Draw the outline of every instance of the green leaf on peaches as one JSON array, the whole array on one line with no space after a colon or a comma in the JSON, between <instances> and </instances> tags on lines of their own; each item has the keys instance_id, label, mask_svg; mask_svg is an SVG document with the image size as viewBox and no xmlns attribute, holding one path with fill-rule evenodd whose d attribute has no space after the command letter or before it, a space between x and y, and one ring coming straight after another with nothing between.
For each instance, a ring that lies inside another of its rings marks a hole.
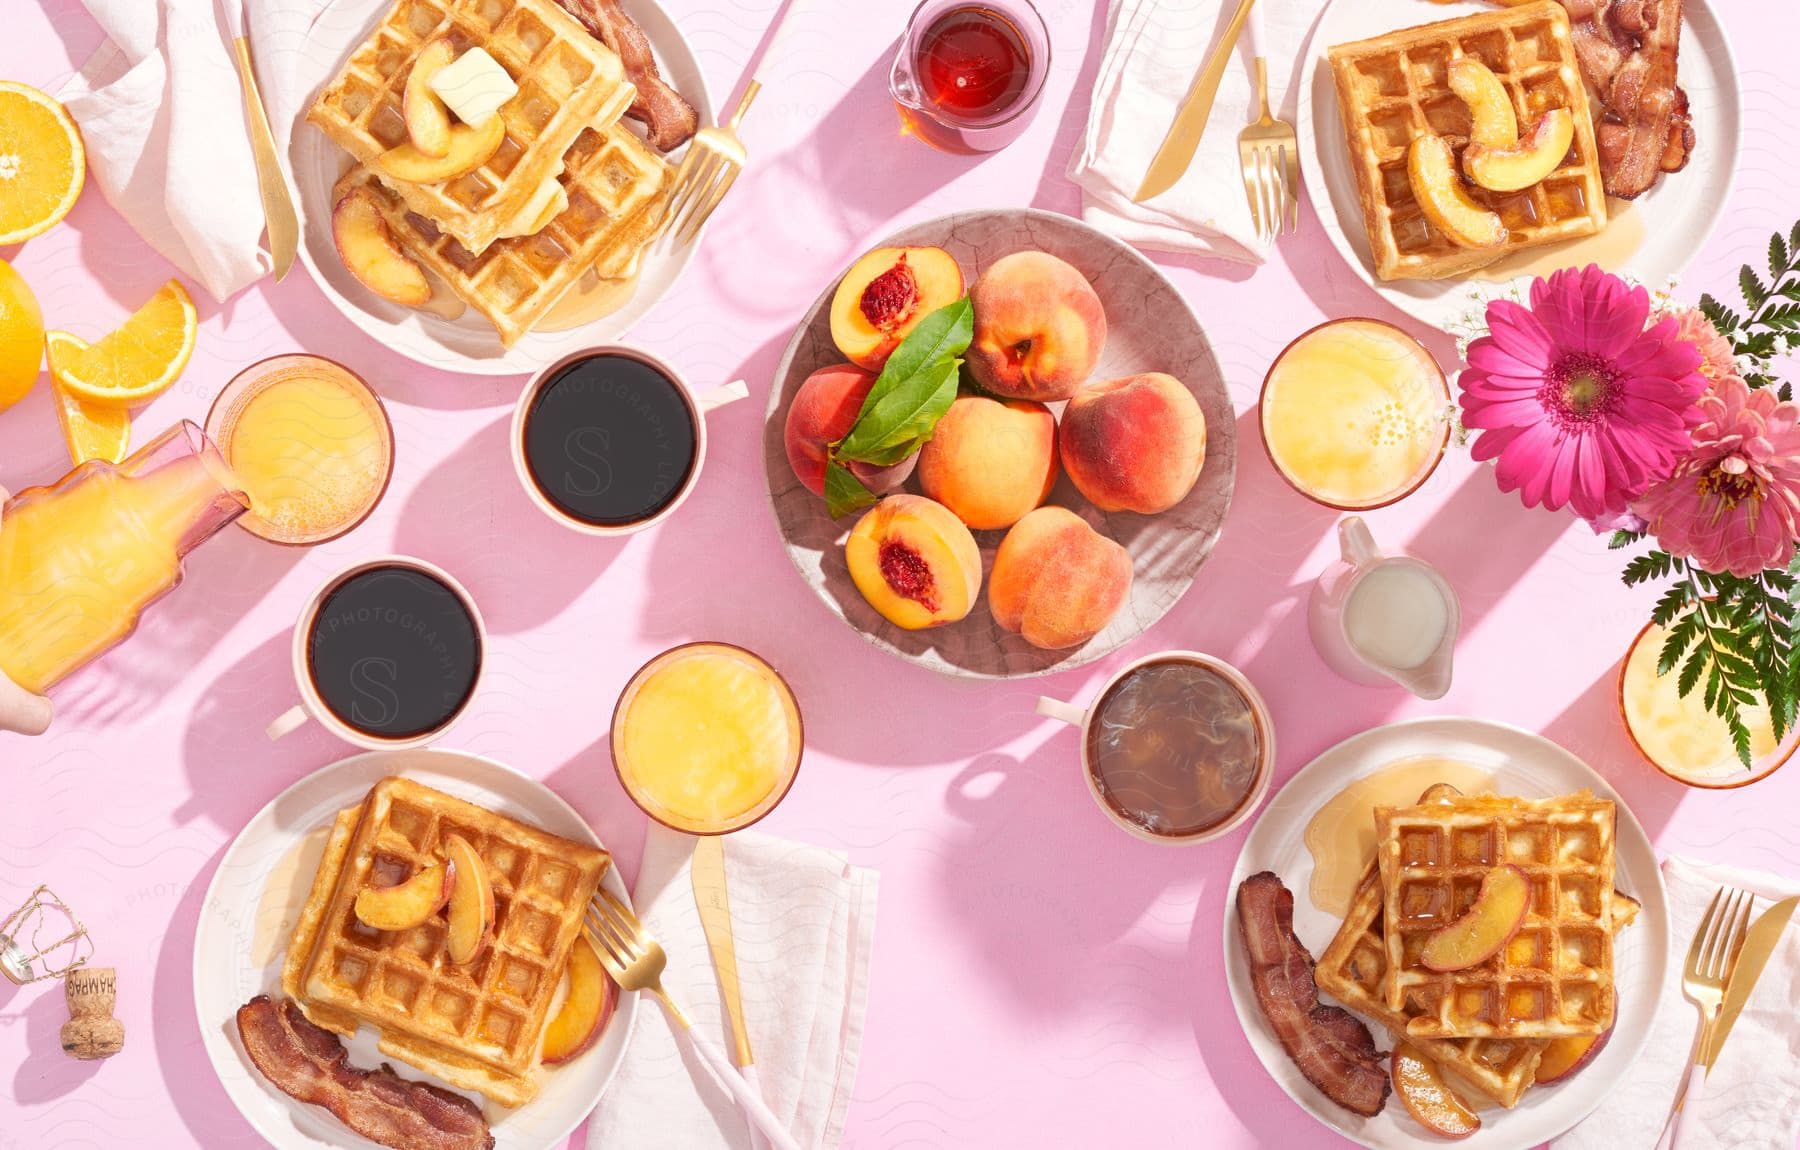
<instances>
[{"instance_id":1,"label":"green leaf on peaches","mask_svg":"<svg viewBox=\"0 0 1800 1150\"><path fill-rule=\"evenodd\" d=\"M832 450L836 460L868 462L882 467L896 463L931 436L936 424L955 398L959 358L973 340L973 308L966 296L929 314L908 334L890 356L875 384L871 387L849 432Z\"/></svg>"},{"instance_id":2,"label":"green leaf on peaches","mask_svg":"<svg viewBox=\"0 0 1800 1150\"><path fill-rule=\"evenodd\" d=\"M879 500L844 465L835 461L828 461L826 468L824 490L830 516L834 518L874 505Z\"/></svg>"}]
</instances>

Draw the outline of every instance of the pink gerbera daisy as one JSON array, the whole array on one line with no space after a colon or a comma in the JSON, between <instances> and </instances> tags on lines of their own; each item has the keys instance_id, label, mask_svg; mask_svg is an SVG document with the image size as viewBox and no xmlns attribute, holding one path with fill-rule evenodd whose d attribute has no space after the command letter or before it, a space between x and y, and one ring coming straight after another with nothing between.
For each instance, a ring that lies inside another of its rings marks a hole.
<instances>
[{"instance_id":1,"label":"pink gerbera daisy","mask_svg":"<svg viewBox=\"0 0 1800 1150\"><path fill-rule=\"evenodd\" d=\"M1460 381L1463 424L1479 431L1471 452L1477 460L1497 459L1497 481L1503 491L1519 490L1524 504L1555 510L1570 505L1583 519L1596 520L1622 511L1654 482L1667 475L1689 444L1687 429L1693 405L1705 388L1699 349L1677 337L1677 321L1669 317L1646 329L1650 295L1591 265L1582 270L1566 269L1531 284L1529 309L1507 300L1492 300L1487 309L1488 334L1472 342Z\"/></svg>"},{"instance_id":2,"label":"pink gerbera daisy","mask_svg":"<svg viewBox=\"0 0 1800 1150\"><path fill-rule=\"evenodd\" d=\"M1715 382L1699 405L1703 420L1692 430L1693 451L1667 479L1653 486L1635 507L1668 553L1692 559L1705 569L1748 577L1770 568L1785 568L1793 558L1800 531L1800 406L1782 401L1769 389L1751 387L1735 375Z\"/></svg>"}]
</instances>

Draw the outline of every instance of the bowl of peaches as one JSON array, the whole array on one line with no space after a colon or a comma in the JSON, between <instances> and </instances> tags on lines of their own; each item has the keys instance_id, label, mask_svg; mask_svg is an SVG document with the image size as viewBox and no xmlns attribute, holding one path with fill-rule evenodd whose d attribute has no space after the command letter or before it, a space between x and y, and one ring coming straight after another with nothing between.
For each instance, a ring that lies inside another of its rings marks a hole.
<instances>
[{"instance_id":1,"label":"bowl of peaches","mask_svg":"<svg viewBox=\"0 0 1800 1150\"><path fill-rule=\"evenodd\" d=\"M823 291L796 330L777 368L764 431L764 461L772 506L790 558L829 609L878 647L945 674L980 678L1020 677L1081 666L1126 644L1162 617L1191 584L1222 532L1236 477L1235 415L1216 359L1196 316L1167 277L1134 250L1072 218L1031 209L962 212L906 227L867 251Z\"/></svg>"}]
</instances>

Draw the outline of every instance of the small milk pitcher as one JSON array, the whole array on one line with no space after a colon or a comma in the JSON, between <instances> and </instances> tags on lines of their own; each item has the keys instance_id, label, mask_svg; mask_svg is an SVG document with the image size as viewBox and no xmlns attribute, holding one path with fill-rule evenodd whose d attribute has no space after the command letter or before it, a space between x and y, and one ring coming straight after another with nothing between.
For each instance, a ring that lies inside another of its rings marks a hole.
<instances>
[{"instance_id":1,"label":"small milk pitcher","mask_svg":"<svg viewBox=\"0 0 1800 1150\"><path fill-rule=\"evenodd\" d=\"M1309 625L1313 644L1327 665L1347 680L1366 685L1396 683L1423 699L1440 699L1449 689L1452 677L1452 655L1460 624L1460 607L1454 588L1434 566L1410 556L1383 556L1362 518L1350 515L1338 524L1341 557L1320 574L1309 599Z\"/></svg>"}]
</instances>

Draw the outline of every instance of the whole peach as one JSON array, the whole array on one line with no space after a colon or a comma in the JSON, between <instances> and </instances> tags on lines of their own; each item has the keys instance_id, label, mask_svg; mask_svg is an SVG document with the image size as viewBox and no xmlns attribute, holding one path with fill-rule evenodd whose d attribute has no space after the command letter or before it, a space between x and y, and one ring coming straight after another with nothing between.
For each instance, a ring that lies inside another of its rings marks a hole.
<instances>
[{"instance_id":1,"label":"whole peach","mask_svg":"<svg viewBox=\"0 0 1800 1150\"><path fill-rule=\"evenodd\" d=\"M975 394L959 395L938 423L933 436L920 452L918 473L923 493L947 507L973 529L997 529L1009 527L1046 499L1058 476L1055 416L1045 405L1027 400L1002 400Z\"/></svg>"},{"instance_id":2,"label":"whole peach","mask_svg":"<svg viewBox=\"0 0 1800 1150\"><path fill-rule=\"evenodd\" d=\"M877 375L848 363L818 369L803 382L790 404L784 428L784 444L789 461L798 479L815 494L823 495L829 445L842 439L851 429ZM919 458L916 453L897 464L882 469L862 462L849 463L849 469L870 492L879 495L898 489L911 474Z\"/></svg>"},{"instance_id":3,"label":"whole peach","mask_svg":"<svg viewBox=\"0 0 1800 1150\"><path fill-rule=\"evenodd\" d=\"M1076 514L1062 507L1050 506L1031 511L1006 534L995 556L988 584L989 609L999 627L1020 635L1034 647L1055 650L1083 644L1106 627L1128 599L1133 574L1130 556L1123 546L1097 532Z\"/></svg>"},{"instance_id":4,"label":"whole peach","mask_svg":"<svg viewBox=\"0 0 1800 1150\"><path fill-rule=\"evenodd\" d=\"M1107 336L1107 322L1101 302L1088 280L1068 262L1042 252L1026 251L1009 254L986 268L969 293L974 315L973 341L965 357L972 377L985 389L1001 396L1050 402L1070 397L1089 376L1099 361Z\"/></svg>"},{"instance_id":5,"label":"whole peach","mask_svg":"<svg viewBox=\"0 0 1800 1150\"><path fill-rule=\"evenodd\" d=\"M1077 392L1065 406L1058 440L1064 467L1080 492L1101 510L1155 514L1176 505L1189 493L1203 468L1206 448L1206 419L1192 393L1171 375L1152 372L1091 384Z\"/></svg>"}]
</instances>

